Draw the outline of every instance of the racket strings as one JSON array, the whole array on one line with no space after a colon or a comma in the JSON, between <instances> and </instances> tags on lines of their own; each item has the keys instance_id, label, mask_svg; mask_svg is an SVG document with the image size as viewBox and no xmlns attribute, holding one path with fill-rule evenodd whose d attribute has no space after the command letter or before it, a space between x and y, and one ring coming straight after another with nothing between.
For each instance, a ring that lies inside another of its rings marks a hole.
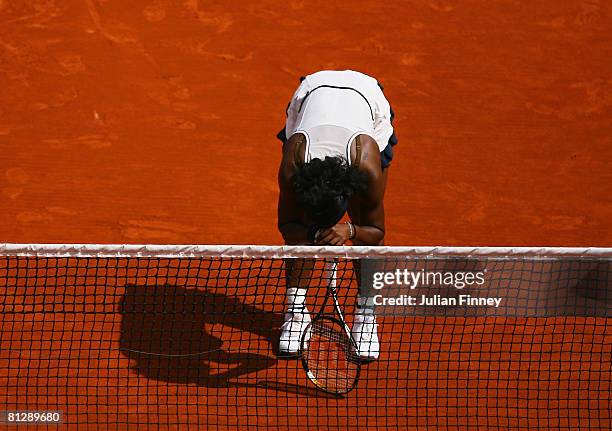
<instances>
[{"instance_id":1,"label":"racket strings","mask_svg":"<svg viewBox=\"0 0 612 431\"><path fill-rule=\"evenodd\" d=\"M310 374L314 383L322 389L337 394L349 392L355 384L359 374L359 364L353 348L352 342L340 324L332 321L324 320L313 322L309 330L309 340L303 351L303 356Z\"/></svg>"}]
</instances>

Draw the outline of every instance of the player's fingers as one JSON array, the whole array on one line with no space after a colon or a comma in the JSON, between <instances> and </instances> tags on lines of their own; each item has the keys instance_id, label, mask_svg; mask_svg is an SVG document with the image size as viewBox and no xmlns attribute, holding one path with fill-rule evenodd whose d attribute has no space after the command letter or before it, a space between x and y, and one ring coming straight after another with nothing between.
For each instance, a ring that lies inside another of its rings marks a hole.
<instances>
[{"instance_id":1,"label":"player's fingers","mask_svg":"<svg viewBox=\"0 0 612 431\"><path fill-rule=\"evenodd\" d=\"M325 235L323 235L319 236L319 240L318 240L317 244L328 244L335 236L333 231L327 231L329 232Z\"/></svg>"},{"instance_id":2,"label":"player's fingers","mask_svg":"<svg viewBox=\"0 0 612 431\"><path fill-rule=\"evenodd\" d=\"M322 238L330 233L331 229L327 228L328 229L320 229L317 233L317 237L318 239Z\"/></svg>"},{"instance_id":3,"label":"player's fingers","mask_svg":"<svg viewBox=\"0 0 612 431\"><path fill-rule=\"evenodd\" d=\"M329 244L332 245L341 245L343 241L341 236L335 233L334 233L333 237L329 240Z\"/></svg>"},{"instance_id":4,"label":"player's fingers","mask_svg":"<svg viewBox=\"0 0 612 431\"><path fill-rule=\"evenodd\" d=\"M336 240L341 237L334 231L331 231L329 235L326 238L328 244L331 245L335 245Z\"/></svg>"},{"instance_id":5,"label":"player's fingers","mask_svg":"<svg viewBox=\"0 0 612 431\"><path fill-rule=\"evenodd\" d=\"M343 245L343 243L342 238L338 237L337 237L333 239L330 244L332 245L339 246Z\"/></svg>"}]
</instances>

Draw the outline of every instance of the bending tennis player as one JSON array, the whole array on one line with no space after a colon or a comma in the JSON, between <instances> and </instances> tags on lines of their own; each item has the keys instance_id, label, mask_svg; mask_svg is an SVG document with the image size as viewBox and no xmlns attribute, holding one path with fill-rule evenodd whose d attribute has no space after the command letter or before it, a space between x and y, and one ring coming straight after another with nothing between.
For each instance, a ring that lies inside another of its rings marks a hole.
<instances>
[{"instance_id":1,"label":"bending tennis player","mask_svg":"<svg viewBox=\"0 0 612 431\"><path fill-rule=\"evenodd\" d=\"M382 245L385 233L383 201L389 167L397 139L392 128L393 112L376 79L364 74L348 71L321 71L303 78L287 109L286 127L277 135L283 142L283 154L279 172L278 227L287 245L323 245L342 246L350 241L355 245ZM299 351L301 334L311 320L305 301L313 259L294 259L287 263L287 307L280 337L279 350L280 355L296 355ZM380 351L373 299L361 285L351 334L357 344L358 354L364 361L377 359ZM351 221L341 221L347 211Z\"/></svg>"}]
</instances>

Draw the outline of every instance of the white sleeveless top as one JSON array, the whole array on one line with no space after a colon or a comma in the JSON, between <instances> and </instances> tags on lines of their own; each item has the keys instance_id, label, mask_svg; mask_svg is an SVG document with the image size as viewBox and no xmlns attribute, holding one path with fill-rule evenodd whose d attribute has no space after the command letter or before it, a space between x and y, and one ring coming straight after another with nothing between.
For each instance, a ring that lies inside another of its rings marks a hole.
<instances>
[{"instance_id":1,"label":"white sleeveless top","mask_svg":"<svg viewBox=\"0 0 612 431\"><path fill-rule=\"evenodd\" d=\"M306 138L305 163L315 158L323 159L327 156L339 156L350 162L350 143L359 134L369 135L376 141L381 151L385 148L393 131L390 121L390 107L375 79L361 73L352 71L322 71L306 77L294 95L287 111L286 134L288 138L297 133L302 133Z\"/></svg>"}]
</instances>

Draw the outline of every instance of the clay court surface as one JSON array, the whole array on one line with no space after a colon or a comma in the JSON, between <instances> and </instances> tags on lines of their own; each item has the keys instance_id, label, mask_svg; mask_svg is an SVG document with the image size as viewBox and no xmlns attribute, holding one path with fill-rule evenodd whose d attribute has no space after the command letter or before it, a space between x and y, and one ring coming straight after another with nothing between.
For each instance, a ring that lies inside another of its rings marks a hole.
<instances>
[{"instance_id":1,"label":"clay court surface","mask_svg":"<svg viewBox=\"0 0 612 431\"><path fill-rule=\"evenodd\" d=\"M607 1L404 1L390 2L268 1L212 2L192 0L178 1L14 1L0 1L0 242L43 243L281 244L276 228L277 168L281 154L275 135L284 124L284 110L302 75L323 69L355 69L378 78L396 113L395 126L399 141L391 168L385 203L388 245L611 246L612 205L612 8ZM381 408L393 414L397 402L410 403L411 417L395 423L372 419L380 428L399 426L461 430L478 425L498 429L535 425L553 429L590 425L580 411L597 412L590 426L609 427L609 386L597 388L582 406L570 387L541 388L534 395L528 382L511 389L518 405L497 405L500 387L461 387L464 369L448 370L453 354L461 356L459 341L488 331L479 321L452 324L456 334L444 334L445 326L415 321L409 327L437 333L436 346L454 351L426 375L428 396L418 400L418 365L398 376L416 386L397 389L407 399L385 398L373 378L368 387L377 389L376 404L364 415L374 419ZM210 382L189 382L189 375L160 379L133 374L149 396L134 388L111 393L65 393L67 404L84 395L101 402L85 413L92 428L98 415L121 425L131 413L176 418L183 412L195 412L200 401L211 406L204 421L210 424L218 407L219 425L265 425L282 429L294 423L273 420L281 400L293 414L308 412L311 426L363 428L355 412L368 391L341 402L311 392L297 363L276 362L270 351L253 362L262 361L258 388L239 384L221 389ZM555 352L567 360L595 353L567 334L594 335L600 346L610 348L609 325L589 319L546 324L501 322L488 336L505 342L509 351L520 354L521 342L568 341L571 350ZM119 374L99 376L105 384L126 385L131 359L118 353L107 363L79 364ZM259 305L261 328L280 324L283 303ZM103 409L127 396L150 400L148 405L126 406L115 417ZM544 396L564 398L570 405L521 405L519 401ZM608 362L608 368L568 376L610 383ZM567 408L570 416L557 423L542 411ZM500 378L501 369L482 369L482 378ZM253 343L260 351L270 333L259 333ZM196 385L198 398L188 397L190 385ZM231 415L249 417L256 422L240 422ZM422 338L406 336L425 350ZM154 405L155 398L179 410ZM2 386L16 376L4 373ZM92 374L86 375L87 385L94 387ZM233 364L232 356L215 363ZM196 416L179 421L197 424ZM257 419L246 414L260 408ZM533 371L528 360L525 375Z\"/></svg>"}]
</instances>

